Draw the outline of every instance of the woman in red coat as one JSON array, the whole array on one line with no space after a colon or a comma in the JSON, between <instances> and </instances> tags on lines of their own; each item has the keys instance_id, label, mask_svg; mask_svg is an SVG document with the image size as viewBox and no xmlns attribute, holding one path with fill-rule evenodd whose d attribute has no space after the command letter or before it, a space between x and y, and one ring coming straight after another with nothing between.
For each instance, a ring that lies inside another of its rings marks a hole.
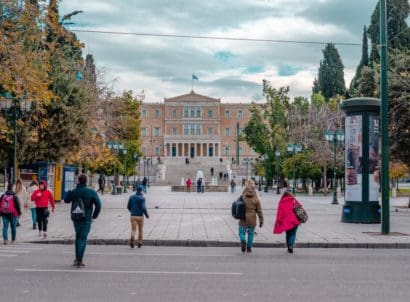
<instances>
[{"instance_id":1,"label":"woman in red coat","mask_svg":"<svg viewBox=\"0 0 410 302\"><path fill-rule=\"evenodd\" d=\"M39 181L39 188L32 193L31 200L35 202L36 208L36 213L39 232L39 236L46 239L47 235L47 229L49 213L48 207L50 203L53 213L55 209L55 203L52 192L47 189L47 181Z\"/></svg>"},{"instance_id":2,"label":"woman in red coat","mask_svg":"<svg viewBox=\"0 0 410 302\"><path fill-rule=\"evenodd\" d=\"M295 198L287 189L287 185L285 183L285 191L282 196L279 202L278 206L276 219L273 232L274 234L278 234L286 232L286 242L289 253L293 253L293 248L296 238L296 234L298 227L300 223L293 210L295 204L302 206Z\"/></svg>"}]
</instances>

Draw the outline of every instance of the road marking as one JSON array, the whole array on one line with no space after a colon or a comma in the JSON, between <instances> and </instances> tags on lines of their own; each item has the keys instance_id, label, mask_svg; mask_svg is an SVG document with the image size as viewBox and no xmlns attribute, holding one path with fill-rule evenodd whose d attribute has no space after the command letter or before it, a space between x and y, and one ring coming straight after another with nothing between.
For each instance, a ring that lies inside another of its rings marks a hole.
<instances>
[{"instance_id":1,"label":"road marking","mask_svg":"<svg viewBox=\"0 0 410 302\"><path fill-rule=\"evenodd\" d=\"M24 250L8 249L0 249L0 253L13 253L22 254L26 254L30 253L30 251Z\"/></svg>"},{"instance_id":2,"label":"road marking","mask_svg":"<svg viewBox=\"0 0 410 302\"><path fill-rule=\"evenodd\" d=\"M228 257L237 256L235 255L215 255L217 254L202 255L194 254L196 255L182 254L168 254L162 253L150 254L146 254L130 253L132 252L126 253L106 252L86 252L86 254L94 255L109 256L134 256L159 257L163 256L164 257ZM65 251L64 250L63 254L72 254L75 252Z\"/></svg>"},{"instance_id":3,"label":"road marking","mask_svg":"<svg viewBox=\"0 0 410 302\"><path fill-rule=\"evenodd\" d=\"M13 257L17 256L17 254L0 254L0 257Z\"/></svg>"},{"instance_id":4,"label":"road marking","mask_svg":"<svg viewBox=\"0 0 410 302\"><path fill-rule=\"evenodd\" d=\"M244 273L236 272L205 272L173 271L129 271L107 270L98 270L76 269L38 269L22 268L18 268L14 270L17 272L32 272L36 273L41 272L46 272L50 273L54 272L73 273L100 273L123 274L153 274L174 275L200 275L223 276L242 276Z\"/></svg>"},{"instance_id":5,"label":"road marking","mask_svg":"<svg viewBox=\"0 0 410 302\"><path fill-rule=\"evenodd\" d=\"M10 249L17 250L42 250L42 248L36 247L31 247L15 246L8 246L10 247L2 246L4 247L0 247L0 250L6 250Z\"/></svg>"}]
</instances>

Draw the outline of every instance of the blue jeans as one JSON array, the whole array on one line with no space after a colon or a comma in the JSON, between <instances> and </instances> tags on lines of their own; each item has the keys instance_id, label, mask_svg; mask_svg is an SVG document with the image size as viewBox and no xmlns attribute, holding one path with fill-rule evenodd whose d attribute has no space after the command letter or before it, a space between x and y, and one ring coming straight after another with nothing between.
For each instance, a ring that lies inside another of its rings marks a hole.
<instances>
[{"instance_id":1,"label":"blue jeans","mask_svg":"<svg viewBox=\"0 0 410 302\"><path fill-rule=\"evenodd\" d=\"M16 232L17 218L11 215L4 215L2 216L3 226L3 240L6 241L8 240L8 230L10 224L11 228L12 241L16 240Z\"/></svg>"},{"instance_id":2,"label":"blue jeans","mask_svg":"<svg viewBox=\"0 0 410 302\"><path fill-rule=\"evenodd\" d=\"M246 233L248 234L247 247L250 248L253 246L253 242L254 238L255 227L245 226L247 227L241 226L239 226L239 235L240 241L246 241Z\"/></svg>"},{"instance_id":3,"label":"blue jeans","mask_svg":"<svg viewBox=\"0 0 410 302\"><path fill-rule=\"evenodd\" d=\"M91 221L90 219L86 219L82 221L73 221L76 236L75 239L75 248L76 260L80 262L82 262L85 251L86 248L88 235L90 231L91 225Z\"/></svg>"},{"instance_id":4,"label":"blue jeans","mask_svg":"<svg viewBox=\"0 0 410 302\"><path fill-rule=\"evenodd\" d=\"M296 238L296 234L298 227L298 226L293 227L295 228L286 231L286 241L287 247L293 247L295 243Z\"/></svg>"},{"instance_id":5,"label":"blue jeans","mask_svg":"<svg viewBox=\"0 0 410 302\"><path fill-rule=\"evenodd\" d=\"M31 208L30 210L31 212L33 226L34 225L38 222L37 221L36 208Z\"/></svg>"}]
</instances>

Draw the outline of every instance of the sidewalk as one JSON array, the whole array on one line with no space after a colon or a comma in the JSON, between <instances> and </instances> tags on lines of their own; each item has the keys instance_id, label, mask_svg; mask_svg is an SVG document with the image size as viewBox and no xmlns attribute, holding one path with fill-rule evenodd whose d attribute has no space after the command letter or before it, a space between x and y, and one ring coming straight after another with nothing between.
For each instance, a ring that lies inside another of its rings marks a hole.
<instances>
[{"instance_id":1,"label":"sidewalk","mask_svg":"<svg viewBox=\"0 0 410 302\"><path fill-rule=\"evenodd\" d=\"M152 187L146 196L148 211L151 218L144 221L145 244L154 245L201 246L238 246L237 221L231 217L230 210L232 201L236 199L239 193L188 193L171 192L170 187ZM380 248L410 248L410 209L401 206L407 205L408 198L401 198L391 199L391 235L385 236L380 235L381 224L349 224L340 222L343 202L343 198L339 198L339 205L330 205L332 196L306 197L308 196L297 196L303 203L309 214L309 221L298 230L297 247L357 247ZM100 216L94 223L89 237L90 243L101 244L126 244L130 234L129 216L126 206L129 194L125 194L118 196L106 195L102 196L103 208ZM279 196L272 192L268 193L259 192L265 217L265 223L262 229L258 229L255 238L255 246L271 247L284 247L284 234L274 235L272 231ZM47 243L72 243L74 236L72 224L69 215L69 205L58 203L56 211L50 218ZM29 212L25 211L20 221L22 226L18 228L17 239L21 242L45 242L38 237L38 232L32 229L31 218Z\"/></svg>"}]
</instances>

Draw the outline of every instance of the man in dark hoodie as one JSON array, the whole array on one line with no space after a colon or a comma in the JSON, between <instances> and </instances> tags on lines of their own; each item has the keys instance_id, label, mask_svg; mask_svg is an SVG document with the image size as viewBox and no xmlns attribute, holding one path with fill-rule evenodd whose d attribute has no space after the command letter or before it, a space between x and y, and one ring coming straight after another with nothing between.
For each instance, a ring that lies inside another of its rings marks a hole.
<instances>
[{"instance_id":1,"label":"man in dark hoodie","mask_svg":"<svg viewBox=\"0 0 410 302\"><path fill-rule=\"evenodd\" d=\"M137 186L137 190L135 195L130 196L127 207L131 215L131 230L130 247L134 249L135 241L135 237L137 225L138 225L138 248L142 247L143 239L143 233L144 217L149 218L145 203L145 198L142 193L143 189L141 186Z\"/></svg>"},{"instance_id":2,"label":"man in dark hoodie","mask_svg":"<svg viewBox=\"0 0 410 302\"><path fill-rule=\"evenodd\" d=\"M8 184L6 193L1 196L0 201L0 214L2 218L3 224L3 235L4 245L8 244L8 231L9 225L11 226L12 242L13 244L16 239L16 233L17 219L21 214L21 210L19 198L17 196L13 190L12 192L13 184Z\"/></svg>"},{"instance_id":3,"label":"man in dark hoodie","mask_svg":"<svg viewBox=\"0 0 410 302\"><path fill-rule=\"evenodd\" d=\"M87 187L87 176L82 173L79 177L77 186L73 191L69 191L64 201L66 203L71 203L71 216L76 234L75 245L75 251L76 257L73 264L78 268L84 267L83 258L87 242L87 238L91 228L92 219L96 219L100 213L101 207L101 202L97 193L93 190Z\"/></svg>"}]
</instances>

